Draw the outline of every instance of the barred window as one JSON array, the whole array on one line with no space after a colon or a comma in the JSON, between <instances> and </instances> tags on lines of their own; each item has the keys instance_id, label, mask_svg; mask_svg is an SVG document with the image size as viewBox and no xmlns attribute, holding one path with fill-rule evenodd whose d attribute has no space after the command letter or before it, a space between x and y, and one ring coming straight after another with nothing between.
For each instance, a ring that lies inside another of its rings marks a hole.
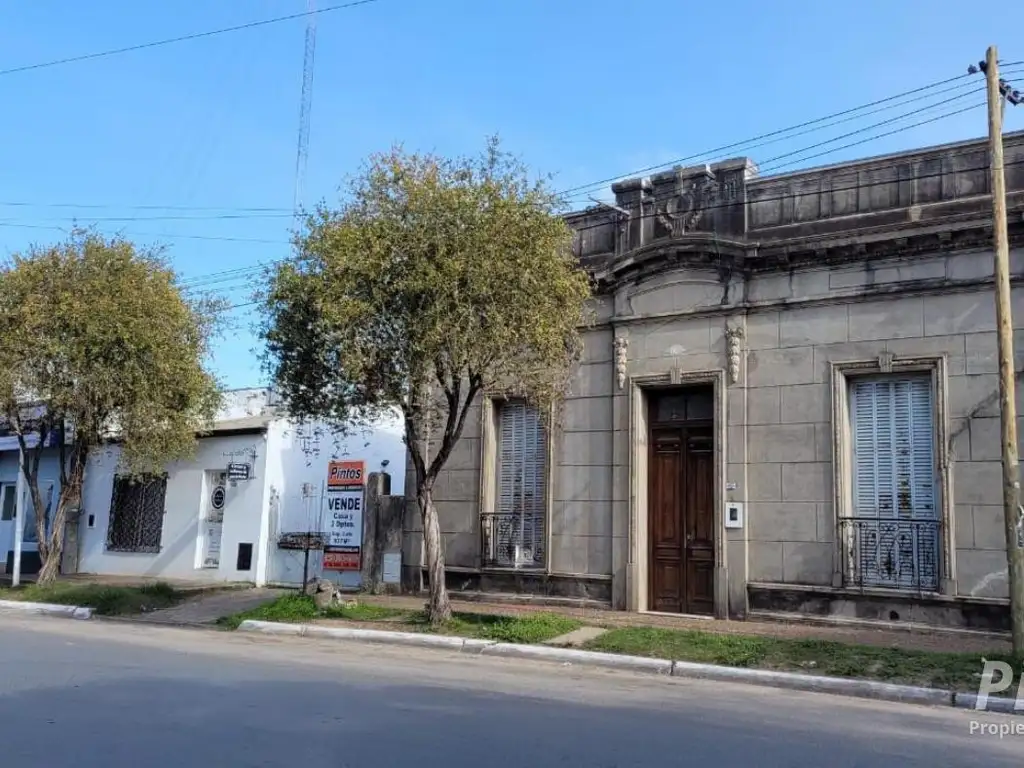
<instances>
[{"instance_id":1,"label":"barred window","mask_svg":"<svg viewBox=\"0 0 1024 768\"><path fill-rule=\"evenodd\" d=\"M115 476L107 538L108 551L147 553L160 552L166 488L166 476L147 476L140 478Z\"/></svg>"}]
</instances>

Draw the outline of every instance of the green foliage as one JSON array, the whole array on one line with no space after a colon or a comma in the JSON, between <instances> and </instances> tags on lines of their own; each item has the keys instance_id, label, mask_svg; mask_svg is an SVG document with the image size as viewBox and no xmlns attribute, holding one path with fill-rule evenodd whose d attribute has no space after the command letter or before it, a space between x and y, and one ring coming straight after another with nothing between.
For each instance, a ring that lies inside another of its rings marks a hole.
<instances>
[{"instance_id":1,"label":"green foliage","mask_svg":"<svg viewBox=\"0 0 1024 768\"><path fill-rule=\"evenodd\" d=\"M217 321L218 303L184 295L176 284L176 276L159 252L141 249L119 236L108 240L95 232L76 230L65 242L17 254L0 268L0 414L20 440L29 488L37 509L41 509L37 479L42 447L33 448L25 437L35 434L54 437L61 453L61 493L50 531L44 530L42 515L37 516L44 583L57 574L53 554L59 557L67 506L78 499L87 453L111 438L121 441L122 472L161 472L167 461L188 456L195 444L196 432L211 423L219 402L217 382L204 366Z\"/></svg>"},{"instance_id":2,"label":"green foliage","mask_svg":"<svg viewBox=\"0 0 1024 768\"><path fill-rule=\"evenodd\" d=\"M185 598L186 594L162 582L133 587L93 584L79 584L67 582L58 582L49 586L31 585L14 589L0 589L0 598L67 605L90 607L99 615L115 616L145 613L173 606Z\"/></svg>"},{"instance_id":3,"label":"green foliage","mask_svg":"<svg viewBox=\"0 0 1024 768\"><path fill-rule=\"evenodd\" d=\"M19 254L0 273L0 401L15 422L26 397L46 407L44 428L56 429L63 418L73 425L75 438L94 444L108 434L119 437L126 463L139 471L159 471L168 459L187 455L194 444L196 430L210 423L219 401L215 379L204 369L218 308L204 299L192 299L177 289L175 273L157 252L141 250L121 238L107 240L95 233L78 231L64 243Z\"/></svg>"},{"instance_id":4,"label":"green foliage","mask_svg":"<svg viewBox=\"0 0 1024 768\"><path fill-rule=\"evenodd\" d=\"M802 672L830 676L874 679L907 684L976 691L983 664L982 655L970 653L946 653L856 645L813 639L792 639L646 627L613 629L586 644L587 649L674 660L742 667ZM986 659L1012 661L1010 655L996 651L984 654Z\"/></svg>"},{"instance_id":5,"label":"green foliage","mask_svg":"<svg viewBox=\"0 0 1024 768\"><path fill-rule=\"evenodd\" d=\"M338 210L321 205L307 220L305 231L296 238L297 257L272 269L262 303L265 315L266 365L292 415L332 420L341 431L364 428L383 415L401 411L424 529L424 543L431 590L430 622L440 625L452 615L445 591L440 531L431 497L433 483L461 436L472 402L489 388L526 397L547 413L564 391L581 346L579 333L590 292L589 278L573 256L571 231L556 212L560 201L492 140L480 157L451 160L429 155L406 154L399 148L373 157L348 188L348 194ZM436 446L428 460L424 444L428 438Z\"/></svg>"},{"instance_id":6,"label":"green foliage","mask_svg":"<svg viewBox=\"0 0 1024 768\"><path fill-rule=\"evenodd\" d=\"M219 619L218 624L235 630L244 621L248 620L269 621L289 623L301 623L313 620L321 616L312 597L296 593L282 596L271 602L246 611Z\"/></svg>"},{"instance_id":7,"label":"green foliage","mask_svg":"<svg viewBox=\"0 0 1024 768\"><path fill-rule=\"evenodd\" d=\"M482 157L453 160L393 151L373 157L361 175L354 179L339 210L322 206L308 218L306 230L297 240L298 257L274 269L264 301L269 369L294 414L329 418L348 428L401 408L414 432L421 435L430 421L440 421L450 442L459 437L464 406L485 387L513 390L540 403L550 402L563 392L577 349L590 283L571 252L572 232L555 212L559 202L542 183L531 182L523 166L491 141ZM425 386L441 396L428 402L417 397ZM439 469L448 453L442 444L434 469ZM416 467L428 476L431 468Z\"/></svg>"},{"instance_id":8,"label":"green foliage","mask_svg":"<svg viewBox=\"0 0 1024 768\"><path fill-rule=\"evenodd\" d=\"M571 632L581 627L582 623L578 620L557 614L537 613L514 616L506 616L466 613L456 613L442 629L446 634L450 634L509 643L530 644L540 643Z\"/></svg>"},{"instance_id":9,"label":"green foliage","mask_svg":"<svg viewBox=\"0 0 1024 768\"><path fill-rule=\"evenodd\" d=\"M433 632L442 634L507 642L531 644L542 642L578 629L582 624L579 620L552 613L535 613L513 616L467 613L455 613L450 620L439 624L432 623L427 613L365 603L357 603L331 607L319 612L312 597L299 594L288 594L257 608L220 619L218 625L235 629L245 620L255 620L291 623L304 623L320 619L330 619L354 622L385 622L396 631Z\"/></svg>"},{"instance_id":10,"label":"green foliage","mask_svg":"<svg viewBox=\"0 0 1024 768\"><path fill-rule=\"evenodd\" d=\"M356 603L330 607L322 612L322 617L343 620L372 622L389 620L404 617L408 612L397 609L362 603Z\"/></svg>"}]
</instances>

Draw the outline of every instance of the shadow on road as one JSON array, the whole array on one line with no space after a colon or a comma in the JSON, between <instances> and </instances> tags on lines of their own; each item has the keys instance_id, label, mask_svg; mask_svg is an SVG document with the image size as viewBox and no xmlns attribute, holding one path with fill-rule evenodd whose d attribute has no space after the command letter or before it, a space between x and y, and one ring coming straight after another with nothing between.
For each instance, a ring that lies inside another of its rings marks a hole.
<instances>
[{"instance_id":1,"label":"shadow on road","mask_svg":"<svg viewBox=\"0 0 1024 768\"><path fill-rule=\"evenodd\" d=\"M589 768L696 765L818 766L1019 765L1012 743L966 739L966 734L921 733L928 716L911 714L887 728L859 720L837 716L827 729L789 719L766 708L761 718L742 711L735 718L715 703L669 698L661 706L570 703L549 698L471 691L435 685L391 685L374 681L370 672L348 681L335 669L332 680L294 680L294 670L269 665L243 671L199 660L193 674L75 682L55 687L26 687L28 681L0 688L0 740L4 765L56 768L128 768L268 766L372 767L417 765L463 767L579 766Z\"/></svg>"}]
</instances>

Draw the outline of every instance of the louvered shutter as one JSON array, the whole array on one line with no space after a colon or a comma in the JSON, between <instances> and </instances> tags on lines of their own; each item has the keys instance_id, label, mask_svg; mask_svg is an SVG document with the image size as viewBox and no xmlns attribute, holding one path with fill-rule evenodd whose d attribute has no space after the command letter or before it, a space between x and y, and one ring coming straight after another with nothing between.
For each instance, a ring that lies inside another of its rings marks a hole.
<instances>
[{"instance_id":1,"label":"louvered shutter","mask_svg":"<svg viewBox=\"0 0 1024 768\"><path fill-rule=\"evenodd\" d=\"M854 447L854 517L936 520L934 452L934 432L931 381L927 375L877 379L855 380L852 389L852 400Z\"/></svg>"},{"instance_id":2,"label":"louvered shutter","mask_svg":"<svg viewBox=\"0 0 1024 768\"><path fill-rule=\"evenodd\" d=\"M499 410L498 491L498 559L508 565L543 565L544 553L546 523L545 516L547 446L544 427L537 410L521 401L506 401Z\"/></svg>"},{"instance_id":3,"label":"louvered shutter","mask_svg":"<svg viewBox=\"0 0 1024 768\"><path fill-rule=\"evenodd\" d=\"M857 552L856 565L864 582L881 586L935 588L938 580L938 509L936 493L932 383L928 374L854 380L851 387L851 409L853 433L854 519L851 541Z\"/></svg>"}]
</instances>

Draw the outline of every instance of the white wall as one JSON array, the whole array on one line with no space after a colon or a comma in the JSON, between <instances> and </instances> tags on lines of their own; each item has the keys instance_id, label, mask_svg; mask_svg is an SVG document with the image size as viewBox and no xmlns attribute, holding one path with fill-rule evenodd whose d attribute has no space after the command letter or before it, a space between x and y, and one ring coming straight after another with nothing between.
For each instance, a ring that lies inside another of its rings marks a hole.
<instances>
[{"instance_id":1,"label":"white wall","mask_svg":"<svg viewBox=\"0 0 1024 768\"><path fill-rule=\"evenodd\" d=\"M392 476L392 493L402 494L406 455L401 417L397 415L381 421L369 431L344 437L333 433L327 425L322 423L300 426L286 422L274 422L269 436L268 500L276 494L276 510L267 517L269 538L267 578L271 583L302 584L303 551L277 549L276 542L280 533L321 530L324 513L323 489L330 460L365 460L367 473L380 471L383 460L389 461L386 471ZM360 575L356 572L328 573L327 576L347 587L358 587ZM313 551L310 555L310 572L314 575L322 575L322 555ZM301 493L303 483L311 483L317 491L312 503L303 500ZM306 453L302 435L319 434L311 443L320 449L315 453Z\"/></svg>"},{"instance_id":2,"label":"white wall","mask_svg":"<svg viewBox=\"0 0 1024 768\"><path fill-rule=\"evenodd\" d=\"M256 581L259 563L260 539L266 508L264 495L267 440L265 435L212 436L199 439L194 459L169 465L160 554L108 552L106 546L109 513L119 452L117 446L94 452L87 466L83 496L80 572L87 573L209 581ZM201 569L200 523L209 491L205 477L208 470L225 471L229 462L253 462L252 479L229 486L225 504L220 564L218 569ZM251 542L254 548L252 570L244 572L235 570L238 546L242 542ZM256 451L256 462L244 454L251 449ZM94 528L87 527L89 514L94 516Z\"/></svg>"},{"instance_id":3,"label":"white wall","mask_svg":"<svg viewBox=\"0 0 1024 768\"><path fill-rule=\"evenodd\" d=\"M266 388L245 388L229 390L222 392L222 401L215 421L225 421L239 419L251 416L265 415L276 399L272 391Z\"/></svg>"}]
</instances>

